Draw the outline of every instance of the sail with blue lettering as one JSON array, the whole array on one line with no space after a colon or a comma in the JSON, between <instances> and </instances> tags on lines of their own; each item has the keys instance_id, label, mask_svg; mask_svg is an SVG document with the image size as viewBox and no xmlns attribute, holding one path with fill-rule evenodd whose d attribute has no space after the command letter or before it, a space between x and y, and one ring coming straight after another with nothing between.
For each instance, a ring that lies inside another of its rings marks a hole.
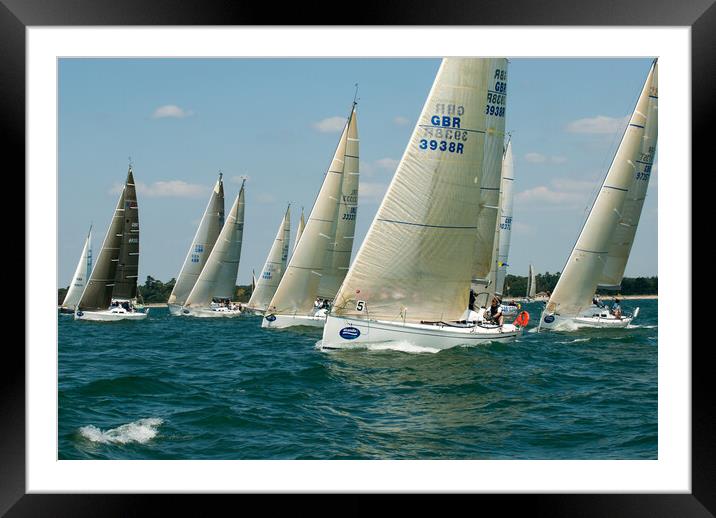
<instances>
[{"instance_id":1,"label":"sail with blue lettering","mask_svg":"<svg viewBox=\"0 0 716 518\"><path fill-rule=\"evenodd\" d=\"M251 309L265 311L268 307L271 300L282 278L286 268L288 257L290 238L290 205L289 205L279 226L277 233L251 297L247 305Z\"/></svg>"},{"instance_id":2,"label":"sail with blue lettering","mask_svg":"<svg viewBox=\"0 0 716 518\"><path fill-rule=\"evenodd\" d=\"M384 198L350 269L335 299L331 315L410 322L458 319L468 305L470 283L478 265L483 276L489 273L493 250L504 136L505 97L507 76L507 60L503 58L445 58L442 63L416 126ZM483 195L483 186L496 189ZM485 226L484 231L478 232L478 225Z\"/></svg>"}]
</instances>

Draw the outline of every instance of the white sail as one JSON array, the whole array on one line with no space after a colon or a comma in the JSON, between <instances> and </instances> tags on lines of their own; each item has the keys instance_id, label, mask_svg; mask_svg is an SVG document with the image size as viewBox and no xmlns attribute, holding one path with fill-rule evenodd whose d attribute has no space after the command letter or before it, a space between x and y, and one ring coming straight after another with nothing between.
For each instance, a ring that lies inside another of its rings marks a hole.
<instances>
[{"instance_id":1,"label":"white sail","mask_svg":"<svg viewBox=\"0 0 716 518\"><path fill-rule=\"evenodd\" d=\"M248 307L252 309L266 310L281 280L286 269L290 239L290 204L286 211L279 227L277 233L251 297L248 303Z\"/></svg>"},{"instance_id":2,"label":"white sail","mask_svg":"<svg viewBox=\"0 0 716 518\"><path fill-rule=\"evenodd\" d=\"M202 271L213 248L224 223L224 194L222 177L220 173L194 237L191 243L181 270L168 300L168 304L176 304L183 305Z\"/></svg>"},{"instance_id":3,"label":"white sail","mask_svg":"<svg viewBox=\"0 0 716 518\"><path fill-rule=\"evenodd\" d=\"M335 239L336 220L344 170L345 156L349 125L347 121L330 165L324 179L317 198L310 213L303 232L295 248L284 275L269 305L270 311L281 314L310 314L314 307L314 302L318 294L318 288L324 269L326 257L326 251Z\"/></svg>"},{"instance_id":4,"label":"white sail","mask_svg":"<svg viewBox=\"0 0 716 518\"><path fill-rule=\"evenodd\" d=\"M499 249L497 259L497 269L495 291L498 295L502 295L504 291L504 285L507 271L511 236L511 229L513 210L513 196L514 170L511 141L508 140L502 163L502 173L500 199Z\"/></svg>"},{"instance_id":5,"label":"white sail","mask_svg":"<svg viewBox=\"0 0 716 518\"><path fill-rule=\"evenodd\" d=\"M91 238L92 227L90 225L90 229L86 238L74 275L62 304L62 308L73 309L78 304L83 291L92 270L92 261Z\"/></svg>"},{"instance_id":6,"label":"white sail","mask_svg":"<svg viewBox=\"0 0 716 518\"><path fill-rule=\"evenodd\" d=\"M305 221L303 207L301 213L301 214L296 234L292 251L292 255L294 251L295 252L296 247L302 235L303 231L305 227Z\"/></svg>"},{"instance_id":7,"label":"white sail","mask_svg":"<svg viewBox=\"0 0 716 518\"><path fill-rule=\"evenodd\" d=\"M221 231L202 271L186 301L185 306L203 307L209 305L213 298L232 298L235 291L235 284L240 260L244 220L244 182L225 221Z\"/></svg>"},{"instance_id":8,"label":"white sail","mask_svg":"<svg viewBox=\"0 0 716 518\"><path fill-rule=\"evenodd\" d=\"M590 305L598 283L620 282L627 256L636 227L643 197L650 175L650 169L656 147L657 105L657 65L655 60L650 71L610 168L592 208L546 307L547 313L556 313L564 317L575 316ZM612 263L608 272L612 277L604 282L605 266ZM636 198L630 196L630 192L635 192Z\"/></svg>"},{"instance_id":9,"label":"white sail","mask_svg":"<svg viewBox=\"0 0 716 518\"><path fill-rule=\"evenodd\" d=\"M358 203L359 171L359 142L357 130L357 116L354 108L349 118L344 157L343 174L341 186L341 191L335 223L335 229L332 233L335 237L329 244L326 253L325 263L318 289L318 297L325 299L333 299L345 277L350 264L355 231Z\"/></svg>"},{"instance_id":10,"label":"white sail","mask_svg":"<svg viewBox=\"0 0 716 518\"><path fill-rule=\"evenodd\" d=\"M504 126L507 62L504 58L484 59L446 58L442 63L416 126L390 185L355 259L335 299L331 315L397 321L446 320L459 318L467 306L470 282L476 267L470 258L486 256L483 275L489 273L497 212L489 203L497 204ZM494 196L480 196L485 174L495 186ZM490 229L478 236L478 223ZM487 249L478 248L478 242Z\"/></svg>"},{"instance_id":11,"label":"white sail","mask_svg":"<svg viewBox=\"0 0 716 518\"><path fill-rule=\"evenodd\" d=\"M528 277L528 281L526 293L527 298L534 299L536 295L536 277L534 269L532 264L530 264L529 267Z\"/></svg>"},{"instance_id":12,"label":"white sail","mask_svg":"<svg viewBox=\"0 0 716 518\"><path fill-rule=\"evenodd\" d=\"M627 193L620 213L620 217L608 248L608 255L598 285L602 288L619 289L634 240L652 171L652 167L655 156L658 133L658 67L655 63L652 73L652 82L648 93L650 102L648 104L644 132L642 139L641 150L633 164L635 174L634 179Z\"/></svg>"}]
</instances>

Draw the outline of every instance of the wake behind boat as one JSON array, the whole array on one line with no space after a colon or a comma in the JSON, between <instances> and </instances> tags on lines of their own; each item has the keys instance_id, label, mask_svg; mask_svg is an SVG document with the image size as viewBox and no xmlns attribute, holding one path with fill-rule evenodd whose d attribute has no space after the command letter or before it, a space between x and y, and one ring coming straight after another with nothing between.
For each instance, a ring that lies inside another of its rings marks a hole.
<instances>
[{"instance_id":1,"label":"wake behind boat","mask_svg":"<svg viewBox=\"0 0 716 518\"><path fill-rule=\"evenodd\" d=\"M139 253L139 223L135 184L132 169L130 164L126 181L116 207L113 218L109 226L96 264L83 291L74 314L74 320L108 321L129 320L144 320L149 312L140 312L136 306Z\"/></svg>"},{"instance_id":2,"label":"wake behind boat","mask_svg":"<svg viewBox=\"0 0 716 518\"><path fill-rule=\"evenodd\" d=\"M411 138L376 215L339 291L325 325L321 347L327 349L363 348L366 343L406 340L413 344L439 349L492 342L510 342L518 335L519 327L513 324L495 325L459 320L467 307L471 280L476 277L484 278L490 273L498 217L501 162L503 152L507 78L507 59L446 59L442 63Z\"/></svg>"},{"instance_id":3,"label":"wake behind boat","mask_svg":"<svg viewBox=\"0 0 716 518\"><path fill-rule=\"evenodd\" d=\"M627 327L638 314L638 307L633 315L623 315L619 312L606 311L592 303L597 288L619 290L637 228L646 194L657 145L658 104L658 63L654 60L642 90L614 158L577 241L540 319L539 329L560 330L572 330L580 327L621 328Z\"/></svg>"}]
</instances>

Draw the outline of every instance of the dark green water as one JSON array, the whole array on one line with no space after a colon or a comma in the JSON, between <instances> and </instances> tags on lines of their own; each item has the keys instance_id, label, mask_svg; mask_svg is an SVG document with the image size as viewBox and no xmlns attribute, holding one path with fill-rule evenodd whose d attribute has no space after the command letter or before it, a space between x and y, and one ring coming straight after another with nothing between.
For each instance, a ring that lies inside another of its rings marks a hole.
<instances>
[{"instance_id":1,"label":"dark green water","mask_svg":"<svg viewBox=\"0 0 716 518\"><path fill-rule=\"evenodd\" d=\"M59 459L657 459L657 300L624 301L624 310L642 306L634 328L625 330L586 330L569 333L531 333L542 305L527 304L532 320L527 331L514 344L450 349L435 354L385 350L324 353L314 348L321 331L270 331L261 329L259 317L212 320L170 317L166 308L153 308L146 322L81 323L59 315Z\"/></svg>"}]
</instances>

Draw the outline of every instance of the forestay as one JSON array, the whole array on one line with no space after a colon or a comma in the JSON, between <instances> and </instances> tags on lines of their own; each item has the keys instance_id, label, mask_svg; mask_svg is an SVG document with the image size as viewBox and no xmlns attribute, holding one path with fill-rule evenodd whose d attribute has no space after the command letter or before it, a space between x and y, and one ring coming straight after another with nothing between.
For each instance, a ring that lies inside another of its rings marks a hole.
<instances>
[{"instance_id":1,"label":"forestay","mask_svg":"<svg viewBox=\"0 0 716 518\"><path fill-rule=\"evenodd\" d=\"M184 263L168 301L169 304L178 304L183 305L196 282L212 250L224 223L224 191L221 173L212 191L208 203L186 256Z\"/></svg>"},{"instance_id":2,"label":"forestay","mask_svg":"<svg viewBox=\"0 0 716 518\"><path fill-rule=\"evenodd\" d=\"M493 240L497 213L495 208L487 205L497 203L504 126L507 61L503 59L448 59L443 60L427 100L391 183L364 241L337 295L332 313L341 316L409 321L457 319L467 307L470 282L475 270L473 259L478 252L485 257L484 275L488 273ZM480 196L485 174L497 188L493 196ZM490 228L479 240L477 222ZM489 210L492 216L482 215ZM478 248L478 241L485 249Z\"/></svg>"},{"instance_id":3,"label":"forestay","mask_svg":"<svg viewBox=\"0 0 716 518\"><path fill-rule=\"evenodd\" d=\"M651 170L652 161L656 147L657 123L657 66L655 61L651 69L612 163L595 201L546 308L547 312L568 316L575 316L589 306L598 284L618 285L621 279L636 228Z\"/></svg>"}]
</instances>

